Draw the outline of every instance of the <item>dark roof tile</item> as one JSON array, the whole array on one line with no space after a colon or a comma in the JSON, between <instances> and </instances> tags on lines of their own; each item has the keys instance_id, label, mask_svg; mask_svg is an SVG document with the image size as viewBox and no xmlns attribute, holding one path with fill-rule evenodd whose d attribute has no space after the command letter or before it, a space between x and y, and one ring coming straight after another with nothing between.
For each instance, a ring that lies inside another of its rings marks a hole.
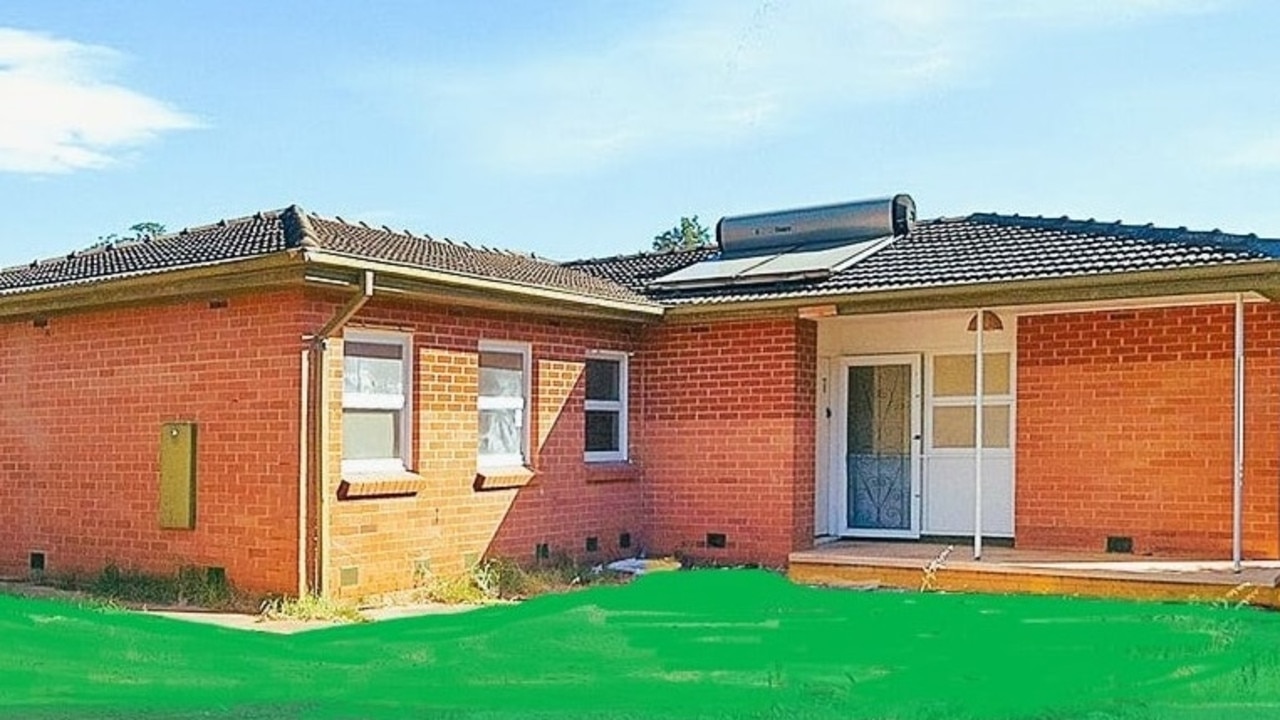
<instances>
[{"instance_id":1,"label":"dark roof tile","mask_svg":"<svg viewBox=\"0 0 1280 720\"><path fill-rule=\"evenodd\" d=\"M878 291L1084 276L1235 264L1280 259L1280 240L1260 240L1255 236L1073 220L984 214L919 222L912 232L852 266L823 279L759 286L731 286L679 291L646 289L646 282L712 256L714 252L706 251L576 261L573 266L636 289L666 304L720 303L744 300L853 294Z\"/></svg>"},{"instance_id":2,"label":"dark roof tile","mask_svg":"<svg viewBox=\"0 0 1280 720\"><path fill-rule=\"evenodd\" d=\"M141 241L123 241L75 252L65 256L0 270L0 294L10 294L30 290L77 284L175 269L196 267L247 258L284 250L287 244L278 212L265 216L252 216L172 233Z\"/></svg>"},{"instance_id":3,"label":"dark roof tile","mask_svg":"<svg viewBox=\"0 0 1280 720\"><path fill-rule=\"evenodd\" d=\"M331 253L468 276L486 278L563 291L604 299L644 303L651 302L642 295L607 278L520 253L476 248L466 245L349 224L312 215L308 218L322 249Z\"/></svg>"},{"instance_id":4,"label":"dark roof tile","mask_svg":"<svg viewBox=\"0 0 1280 720\"><path fill-rule=\"evenodd\" d=\"M485 250L408 234L309 215L296 206L189 229L143 241L126 241L98 246L63 257L0 270L0 295L117 279L125 277L232 262L297 248L314 248L346 256L567 292L594 298L637 303L651 302L635 291L601 277L555 263L516 253Z\"/></svg>"},{"instance_id":5,"label":"dark roof tile","mask_svg":"<svg viewBox=\"0 0 1280 720\"><path fill-rule=\"evenodd\" d=\"M638 292L644 292L649 281L701 261L714 257L717 253L715 246L688 250L634 254L595 259L569 261L563 265L604 278Z\"/></svg>"}]
</instances>

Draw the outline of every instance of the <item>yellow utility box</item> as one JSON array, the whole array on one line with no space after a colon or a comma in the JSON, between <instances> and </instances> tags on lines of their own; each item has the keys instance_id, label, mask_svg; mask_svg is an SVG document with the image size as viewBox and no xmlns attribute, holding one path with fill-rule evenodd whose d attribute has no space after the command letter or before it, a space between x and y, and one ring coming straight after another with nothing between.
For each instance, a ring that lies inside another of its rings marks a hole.
<instances>
[{"instance_id":1,"label":"yellow utility box","mask_svg":"<svg viewBox=\"0 0 1280 720\"><path fill-rule=\"evenodd\" d=\"M196 516L196 424L192 422L163 423L160 444L160 527L166 529L194 529Z\"/></svg>"}]
</instances>

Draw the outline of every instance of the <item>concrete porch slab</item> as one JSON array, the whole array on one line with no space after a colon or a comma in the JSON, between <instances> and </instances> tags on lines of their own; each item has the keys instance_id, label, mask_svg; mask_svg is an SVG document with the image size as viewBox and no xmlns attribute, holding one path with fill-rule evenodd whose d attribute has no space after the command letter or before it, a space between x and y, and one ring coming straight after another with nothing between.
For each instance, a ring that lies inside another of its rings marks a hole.
<instances>
[{"instance_id":1,"label":"concrete porch slab","mask_svg":"<svg viewBox=\"0 0 1280 720\"><path fill-rule=\"evenodd\" d=\"M1149 600L1241 603L1280 608L1280 561L1246 561L1240 574L1233 571L1229 560L1165 560L1099 553L1079 553L986 547L982 561L973 561L970 546L907 542L841 541L790 554L788 576L804 584L865 586L870 582L891 588L973 592L1053 594Z\"/></svg>"}]
</instances>

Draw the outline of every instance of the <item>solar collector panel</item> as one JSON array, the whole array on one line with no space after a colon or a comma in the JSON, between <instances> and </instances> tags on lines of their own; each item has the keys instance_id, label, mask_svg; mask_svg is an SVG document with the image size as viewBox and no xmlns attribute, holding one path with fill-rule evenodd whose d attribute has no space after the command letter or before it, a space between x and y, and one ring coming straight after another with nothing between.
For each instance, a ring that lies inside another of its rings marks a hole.
<instances>
[{"instance_id":1,"label":"solar collector panel","mask_svg":"<svg viewBox=\"0 0 1280 720\"><path fill-rule=\"evenodd\" d=\"M703 261L651 281L649 286L657 289L687 289L737 285L762 284L803 280L821 279L841 270L872 254L894 240L890 236L832 246L828 244L815 248L801 246L785 248L781 251L748 258L719 258Z\"/></svg>"}]
</instances>

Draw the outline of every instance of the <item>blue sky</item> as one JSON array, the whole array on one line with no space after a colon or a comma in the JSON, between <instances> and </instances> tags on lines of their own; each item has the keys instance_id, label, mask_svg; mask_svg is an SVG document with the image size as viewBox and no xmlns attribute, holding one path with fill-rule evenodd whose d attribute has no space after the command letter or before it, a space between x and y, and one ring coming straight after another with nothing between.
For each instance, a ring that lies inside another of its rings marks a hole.
<instances>
[{"instance_id":1,"label":"blue sky","mask_svg":"<svg viewBox=\"0 0 1280 720\"><path fill-rule=\"evenodd\" d=\"M5 0L0 18L0 266L67 252L146 219L177 229L295 203L322 214L565 258L637 252L682 215L698 214L708 225L725 215L909 192L925 217L989 211L1088 218L1280 235L1280 4L1263 0L945 0L608 2L314 2Z\"/></svg>"}]
</instances>

